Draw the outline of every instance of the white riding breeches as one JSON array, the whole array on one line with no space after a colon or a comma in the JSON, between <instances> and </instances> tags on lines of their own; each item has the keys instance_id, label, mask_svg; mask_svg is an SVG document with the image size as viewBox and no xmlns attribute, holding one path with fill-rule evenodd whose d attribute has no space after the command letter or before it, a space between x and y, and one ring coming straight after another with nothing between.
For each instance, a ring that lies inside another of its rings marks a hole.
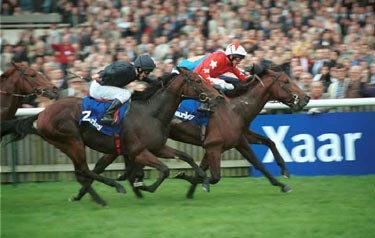
<instances>
[{"instance_id":1,"label":"white riding breeches","mask_svg":"<svg viewBox=\"0 0 375 238\"><path fill-rule=\"evenodd\" d=\"M111 86L106 86L100 85L97 81L93 80L90 86L90 96L97 99L112 100L117 99L123 103L124 103L128 100L129 100L134 91L132 90L134 89L128 89Z\"/></svg>"}]
</instances>

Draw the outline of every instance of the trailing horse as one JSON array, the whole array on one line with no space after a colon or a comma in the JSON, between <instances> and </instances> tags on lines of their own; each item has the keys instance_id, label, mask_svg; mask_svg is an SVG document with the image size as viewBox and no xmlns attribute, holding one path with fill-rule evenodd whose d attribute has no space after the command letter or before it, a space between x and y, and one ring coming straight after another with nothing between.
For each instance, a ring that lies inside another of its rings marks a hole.
<instances>
[{"instance_id":1,"label":"trailing horse","mask_svg":"<svg viewBox=\"0 0 375 238\"><path fill-rule=\"evenodd\" d=\"M73 162L77 179L82 186L80 194L72 200L80 200L80 195L87 191L98 204L106 205L105 201L99 196L91 186L92 181L96 180L116 188L118 192L125 192L124 187L112 179L101 176L89 170L86 159L85 146L104 153L125 155L140 166L148 166L156 168L159 172L159 176L155 182L149 186L144 185L139 188L153 193L169 174L169 168L156 157L171 158L178 158L187 162L193 167L199 176L205 177L205 173L195 164L192 158L185 153L166 146L170 122L180 102L186 97L204 101L213 99L220 96L217 91L203 81L198 75L183 68L178 68L180 74L171 74L165 85L158 90L147 101L133 101L130 105L124 119L121 123L121 132L119 136L121 144L119 152L114 137L102 134L85 123L79 124L81 113L82 99L73 97L63 98L50 105L38 115L28 118L12 121L15 129L12 134L19 135L18 140L33 130L32 123L36 119L38 133L45 140L66 154Z\"/></svg>"},{"instance_id":2,"label":"trailing horse","mask_svg":"<svg viewBox=\"0 0 375 238\"><path fill-rule=\"evenodd\" d=\"M58 96L58 90L56 86L47 78L42 74L31 68L21 63L12 63L12 66L5 71L0 77L0 115L1 127L0 137L1 139L8 129L4 123L5 120L10 120L15 118L15 115L18 108L21 107L22 99L37 95L45 96L51 99L56 99Z\"/></svg>"}]
</instances>

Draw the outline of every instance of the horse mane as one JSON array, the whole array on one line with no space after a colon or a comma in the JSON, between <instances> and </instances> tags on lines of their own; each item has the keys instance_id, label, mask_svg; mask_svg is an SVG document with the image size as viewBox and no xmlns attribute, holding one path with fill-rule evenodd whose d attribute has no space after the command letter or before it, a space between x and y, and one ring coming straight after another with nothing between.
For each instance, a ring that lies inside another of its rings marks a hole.
<instances>
[{"instance_id":1,"label":"horse mane","mask_svg":"<svg viewBox=\"0 0 375 238\"><path fill-rule=\"evenodd\" d=\"M149 82L148 85L144 91L135 91L132 96L131 99L134 100L139 100L143 101L148 100L160 89L164 87L164 85L167 85L171 79L175 77L177 75L174 73L168 73L160 77L155 80Z\"/></svg>"}]
</instances>

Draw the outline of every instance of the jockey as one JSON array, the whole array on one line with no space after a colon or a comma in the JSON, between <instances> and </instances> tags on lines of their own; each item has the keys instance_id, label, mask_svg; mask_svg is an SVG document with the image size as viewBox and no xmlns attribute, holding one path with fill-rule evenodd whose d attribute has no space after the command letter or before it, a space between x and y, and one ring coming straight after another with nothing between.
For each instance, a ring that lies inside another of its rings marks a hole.
<instances>
[{"instance_id":1,"label":"jockey","mask_svg":"<svg viewBox=\"0 0 375 238\"><path fill-rule=\"evenodd\" d=\"M127 100L129 100L134 91L123 87L136 80L142 80L146 82L151 81L147 77L156 67L155 63L149 55L140 55L135 60L133 64L122 61L117 61L105 67L105 69L101 71L96 75L93 76L93 80L90 86L90 96L97 99L113 100L111 105L109 106L100 122L106 125L116 125L117 123L114 116L115 111L121 107Z\"/></svg>"},{"instance_id":2,"label":"jockey","mask_svg":"<svg viewBox=\"0 0 375 238\"><path fill-rule=\"evenodd\" d=\"M203 79L216 88L220 90L230 90L234 89L233 84L227 82L218 77L228 72L232 73L241 81L245 81L248 76L242 73L237 67L247 54L246 50L238 43L232 43L227 46L225 52L221 51L215 52L206 57L194 70L194 72L198 73Z\"/></svg>"},{"instance_id":3,"label":"jockey","mask_svg":"<svg viewBox=\"0 0 375 238\"><path fill-rule=\"evenodd\" d=\"M234 85L225 81L225 80L218 78L228 72L232 73L241 81L247 81L248 76L242 73L237 67L247 54L246 50L239 43L233 43L228 45L225 51L218 51L211 54L207 56L204 56L199 59L192 62L186 61L181 62L180 65L190 68L200 75L205 81L212 85L219 90L230 90L234 89ZM205 112L213 112L208 103L201 103L201 105L198 109L198 111Z\"/></svg>"}]
</instances>

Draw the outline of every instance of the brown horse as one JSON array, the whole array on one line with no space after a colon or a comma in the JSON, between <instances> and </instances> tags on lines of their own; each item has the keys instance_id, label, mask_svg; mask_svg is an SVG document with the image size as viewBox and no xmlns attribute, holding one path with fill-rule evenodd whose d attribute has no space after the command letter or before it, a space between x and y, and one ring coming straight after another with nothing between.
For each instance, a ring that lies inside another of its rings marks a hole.
<instances>
[{"instance_id":1,"label":"brown horse","mask_svg":"<svg viewBox=\"0 0 375 238\"><path fill-rule=\"evenodd\" d=\"M199 176L205 177L205 173L194 162L192 158L185 153L166 146L170 122L181 100L186 97L203 100L210 100L220 96L217 91L203 81L198 75L183 68L178 68L180 74L173 74L168 78L168 82L146 101L133 101L130 105L126 115L121 125L120 139L121 143L121 154L126 156L141 166L150 166L159 170L159 177L152 185L139 188L153 193L169 174L169 168L156 157L171 158L178 158L189 163ZM89 170L86 159L85 145L102 153L117 154L117 149L115 143L115 138L100 133L85 123L79 125L81 110L82 99L71 97L61 99L50 105L38 115L31 117L12 121L8 126L15 129L11 133L20 139L33 130L32 124L36 119L38 133L45 140L66 154L73 162L77 179L82 185L81 193L88 192L98 204L105 205L105 201L97 194L91 186L92 181L96 180L116 188L118 192L125 192L124 187L112 179L105 178ZM73 200L79 200L81 197L74 197Z\"/></svg>"},{"instance_id":2,"label":"brown horse","mask_svg":"<svg viewBox=\"0 0 375 238\"><path fill-rule=\"evenodd\" d=\"M0 102L1 106L0 111L0 121L14 119L16 111L21 105L21 99L36 95L39 95L47 97L51 99L56 99L58 96L58 90L55 86L49 79L39 72L21 63L13 63L11 67L6 70L0 77Z\"/></svg>"},{"instance_id":3,"label":"brown horse","mask_svg":"<svg viewBox=\"0 0 375 238\"><path fill-rule=\"evenodd\" d=\"M169 138L178 141L200 146L203 146L206 152L200 166L206 171L210 167L212 177L209 182L213 184L220 180L220 156L223 152L232 148L236 148L254 167L262 172L269 180L272 185L281 187L281 191L286 192L291 191L290 187L280 182L269 173L256 157L249 145L250 144L263 144L269 147L273 153L283 175L290 176L286 166L273 141L248 129L251 122L259 113L267 102L271 100L277 100L289 106L292 110L297 111L302 109L308 102L309 98L294 82L290 81L288 75L283 72L277 72L283 69L277 66L271 66L273 67L260 73L261 80L251 82L246 92L239 96L231 98L224 102L217 105L215 112L210 117L204 140L201 139L201 127L190 122L172 123ZM204 182L204 188L209 191L208 181L203 181L199 178L193 178L184 174L180 174L176 177L188 180L193 184L187 196L188 198L192 198L197 182ZM98 162L93 172L101 173L117 156L112 155L104 155ZM132 186L136 179L136 175L142 177L141 171L131 171L132 163L128 160L126 175L122 179L128 177ZM138 197L141 197L140 191L133 187L134 191Z\"/></svg>"}]
</instances>

